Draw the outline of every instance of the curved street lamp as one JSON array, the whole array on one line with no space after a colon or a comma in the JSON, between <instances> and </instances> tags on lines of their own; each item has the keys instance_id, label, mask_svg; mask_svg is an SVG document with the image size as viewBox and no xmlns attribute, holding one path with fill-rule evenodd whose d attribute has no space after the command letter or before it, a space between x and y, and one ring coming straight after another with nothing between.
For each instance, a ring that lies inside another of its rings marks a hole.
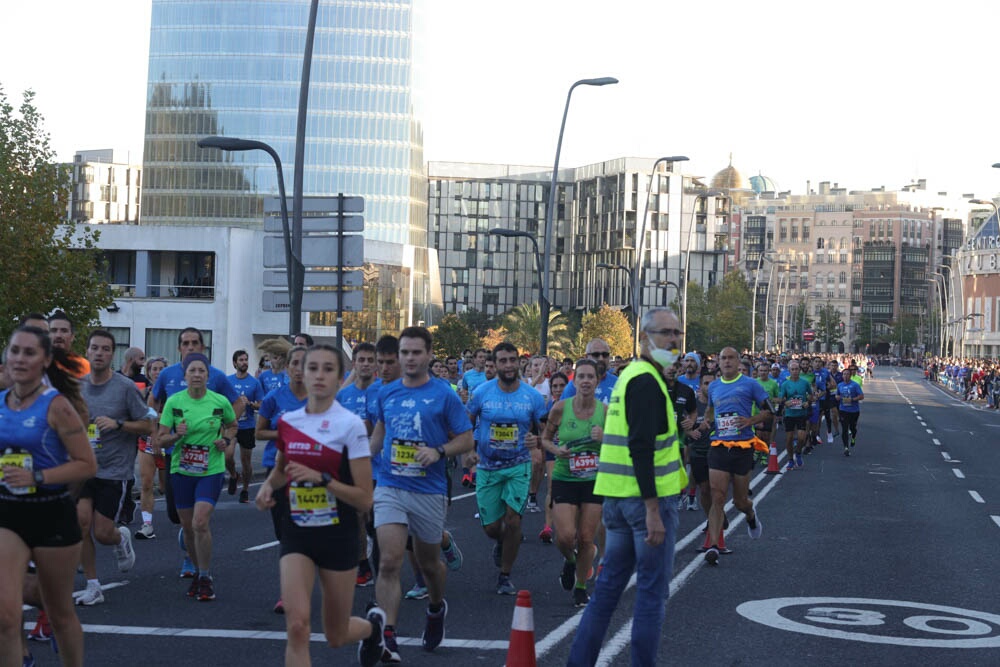
<instances>
[{"instance_id":1,"label":"curved street lamp","mask_svg":"<svg viewBox=\"0 0 1000 667\"><path fill-rule=\"evenodd\" d=\"M763 261L766 256L769 260L776 253L772 250L763 251L760 256L755 274L752 302L751 329L752 329L751 342L751 357L755 357L756 333L756 309L757 297L759 286L759 279ZM766 315L765 317L765 326L766 324ZM770 276L769 281L768 285L770 285ZM772 262L772 270L773 268L773 260Z\"/></svg>"},{"instance_id":2,"label":"curved street lamp","mask_svg":"<svg viewBox=\"0 0 1000 667\"><path fill-rule=\"evenodd\" d=\"M707 201L708 198L726 194L718 189L695 192L695 198L691 213L685 259L684 287L683 288L684 297L682 305L682 328L683 332L682 349L685 353L687 350L687 341L686 337L687 325L687 320L688 288L690 280L690 261L692 238L695 227L695 218L697 211L697 202L701 197ZM706 217L706 245L707 243L707 215Z\"/></svg>"},{"instance_id":3,"label":"curved street lamp","mask_svg":"<svg viewBox=\"0 0 1000 667\"><path fill-rule=\"evenodd\" d=\"M502 228L493 228L488 231L488 235L510 238L526 238L533 246L536 269L541 274L541 265L537 240L534 235L526 231L514 230L510 230ZM538 293L540 313L543 308L543 304L548 304L543 290L540 275ZM549 309L545 308L546 316Z\"/></svg>"},{"instance_id":4,"label":"curved street lamp","mask_svg":"<svg viewBox=\"0 0 1000 667\"><path fill-rule=\"evenodd\" d=\"M559 134L551 180L548 204L546 208L543 269L542 274L544 300L540 303L541 313L540 353L543 357L547 354L548 334L550 261L553 230L556 186L561 148L571 96L575 88L582 85L591 86L603 86L619 83L618 79L611 77L600 77L598 78L584 79L574 82L568 92Z\"/></svg>"}]
</instances>

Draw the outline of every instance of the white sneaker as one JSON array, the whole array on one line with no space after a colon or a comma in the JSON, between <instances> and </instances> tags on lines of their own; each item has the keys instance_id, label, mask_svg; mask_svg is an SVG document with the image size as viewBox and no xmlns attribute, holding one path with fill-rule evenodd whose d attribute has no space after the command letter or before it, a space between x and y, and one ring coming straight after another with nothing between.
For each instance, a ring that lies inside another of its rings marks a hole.
<instances>
[{"instance_id":1,"label":"white sneaker","mask_svg":"<svg viewBox=\"0 0 1000 667\"><path fill-rule=\"evenodd\" d=\"M73 594L75 604L79 606L93 606L104 602L104 598L102 590L99 586L94 586L88 585L86 589Z\"/></svg>"},{"instance_id":2,"label":"white sneaker","mask_svg":"<svg viewBox=\"0 0 1000 667\"><path fill-rule=\"evenodd\" d=\"M151 523L144 523L140 529L136 532L135 537L137 539L155 539L155 533L153 527Z\"/></svg>"},{"instance_id":3,"label":"white sneaker","mask_svg":"<svg viewBox=\"0 0 1000 667\"><path fill-rule=\"evenodd\" d=\"M135 563L135 555L132 543L131 531L125 527L118 527L121 534L121 542L114 549L115 556L117 560L119 570L124 573L132 569Z\"/></svg>"},{"instance_id":4,"label":"white sneaker","mask_svg":"<svg viewBox=\"0 0 1000 667\"><path fill-rule=\"evenodd\" d=\"M834 442L834 437L832 433L828 433L828 437L827 441L830 445L831 444Z\"/></svg>"}]
</instances>

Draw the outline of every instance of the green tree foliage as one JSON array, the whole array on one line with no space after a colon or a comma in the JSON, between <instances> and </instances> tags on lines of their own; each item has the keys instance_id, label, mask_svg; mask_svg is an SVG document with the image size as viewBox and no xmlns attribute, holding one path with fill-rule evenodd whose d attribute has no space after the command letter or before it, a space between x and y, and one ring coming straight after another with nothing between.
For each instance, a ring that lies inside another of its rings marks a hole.
<instances>
[{"instance_id":1,"label":"green tree foliage","mask_svg":"<svg viewBox=\"0 0 1000 667\"><path fill-rule=\"evenodd\" d=\"M43 127L43 118L34 105L34 92L25 91L18 111L9 103L5 91L0 86L0 246L3 250L0 265L0 338L6 341L22 315L31 312L49 313L57 308L65 311L82 332L98 323L99 309L113 302L96 251L98 233L85 226L65 225L70 180L67 166L55 164L55 156ZM77 335L76 344L82 352L86 336Z\"/></svg>"},{"instance_id":2,"label":"green tree foliage","mask_svg":"<svg viewBox=\"0 0 1000 667\"><path fill-rule=\"evenodd\" d=\"M480 345L480 339L476 332L458 316L454 314L446 314L433 332L433 351L436 356L443 359L448 356L460 356L465 349L477 349Z\"/></svg>"},{"instance_id":3,"label":"green tree foliage","mask_svg":"<svg viewBox=\"0 0 1000 667\"><path fill-rule=\"evenodd\" d=\"M686 350L696 349L716 353L724 347L731 346L739 350L750 347L752 305L752 289L741 272L731 271L725 275L722 282L706 290L700 285L693 282L688 285L687 328Z\"/></svg>"},{"instance_id":4,"label":"green tree foliage","mask_svg":"<svg viewBox=\"0 0 1000 667\"><path fill-rule=\"evenodd\" d=\"M824 349L829 350L833 349L834 345L844 337L844 332L842 328L843 321L839 310L831 304L827 303L820 308L816 326L816 338L824 345Z\"/></svg>"},{"instance_id":5,"label":"green tree foliage","mask_svg":"<svg viewBox=\"0 0 1000 667\"><path fill-rule=\"evenodd\" d=\"M607 304L603 304L600 308L583 316L581 328L577 336L577 345L574 351L581 355L585 349L587 343L595 338L601 338L608 343L612 355L619 355L626 358L631 357L633 342L633 330L627 318L622 312L611 307Z\"/></svg>"},{"instance_id":6,"label":"green tree foliage","mask_svg":"<svg viewBox=\"0 0 1000 667\"><path fill-rule=\"evenodd\" d=\"M496 327L498 318L490 316L480 310L470 309L466 311L458 314L458 318L475 332L477 336L485 336L489 330Z\"/></svg>"},{"instance_id":7,"label":"green tree foliage","mask_svg":"<svg viewBox=\"0 0 1000 667\"><path fill-rule=\"evenodd\" d=\"M503 319L503 327L508 331L507 340L519 349L531 354L537 354L540 348L541 315L538 302L519 305L506 313ZM558 309L552 308L549 314L548 337L548 354L559 357L564 356L570 352L572 345L565 316Z\"/></svg>"},{"instance_id":8,"label":"green tree foliage","mask_svg":"<svg viewBox=\"0 0 1000 667\"><path fill-rule=\"evenodd\" d=\"M786 334L786 347L789 349L804 349L811 344L803 342L802 332L806 329L813 328L813 321L808 312L807 304L803 299L796 304L788 306Z\"/></svg>"}]
</instances>

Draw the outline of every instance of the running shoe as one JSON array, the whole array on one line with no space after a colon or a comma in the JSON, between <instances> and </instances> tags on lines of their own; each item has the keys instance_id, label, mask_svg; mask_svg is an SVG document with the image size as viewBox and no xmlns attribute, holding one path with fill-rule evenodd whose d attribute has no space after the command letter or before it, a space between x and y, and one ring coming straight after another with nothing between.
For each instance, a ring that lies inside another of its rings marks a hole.
<instances>
[{"instance_id":1,"label":"running shoe","mask_svg":"<svg viewBox=\"0 0 1000 667\"><path fill-rule=\"evenodd\" d=\"M186 578L195 579L197 571L192 561L186 556L183 561L180 573L180 578Z\"/></svg>"},{"instance_id":2,"label":"running shoe","mask_svg":"<svg viewBox=\"0 0 1000 667\"><path fill-rule=\"evenodd\" d=\"M450 531L445 531L449 538L449 547L446 549L442 548L442 553L449 570L456 571L462 568L464 560L463 554Z\"/></svg>"},{"instance_id":3,"label":"running shoe","mask_svg":"<svg viewBox=\"0 0 1000 667\"><path fill-rule=\"evenodd\" d=\"M245 489L240 492L239 499L239 503L244 504L249 503L249 494L247 489Z\"/></svg>"},{"instance_id":4,"label":"running shoe","mask_svg":"<svg viewBox=\"0 0 1000 667\"><path fill-rule=\"evenodd\" d=\"M831 445L834 441L834 436L832 433L828 433L827 443Z\"/></svg>"},{"instance_id":5,"label":"running shoe","mask_svg":"<svg viewBox=\"0 0 1000 667\"><path fill-rule=\"evenodd\" d=\"M199 590L199 585L200 579L197 577L192 577L191 582L186 593L187 597L196 598Z\"/></svg>"},{"instance_id":6,"label":"running shoe","mask_svg":"<svg viewBox=\"0 0 1000 667\"><path fill-rule=\"evenodd\" d=\"M846 446L844 448L844 455L847 457L851 456L850 455L850 448Z\"/></svg>"},{"instance_id":7,"label":"running shoe","mask_svg":"<svg viewBox=\"0 0 1000 667\"><path fill-rule=\"evenodd\" d=\"M540 532L538 536L541 542L545 544L551 544L553 541L553 531L551 527L546 524Z\"/></svg>"},{"instance_id":8,"label":"running shoe","mask_svg":"<svg viewBox=\"0 0 1000 667\"><path fill-rule=\"evenodd\" d=\"M533 496L530 495L525 508L527 512L533 513L537 513L541 511L541 509L537 503L537 499Z\"/></svg>"},{"instance_id":9,"label":"running shoe","mask_svg":"<svg viewBox=\"0 0 1000 667\"><path fill-rule=\"evenodd\" d=\"M710 547L705 553L704 558L706 562L710 565L716 565L718 561L719 557L719 552L717 547Z\"/></svg>"},{"instance_id":10,"label":"running shoe","mask_svg":"<svg viewBox=\"0 0 1000 667\"><path fill-rule=\"evenodd\" d=\"M276 614L284 614L285 612L283 604L283 600L279 599L274 606L272 611Z\"/></svg>"},{"instance_id":11,"label":"running shoe","mask_svg":"<svg viewBox=\"0 0 1000 667\"><path fill-rule=\"evenodd\" d=\"M573 589L575 582L576 563L564 559L563 567L559 578L560 584L565 591L569 591Z\"/></svg>"},{"instance_id":12,"label":"running shoe","mask_svg":"<svg viewBox=\"0 0 1000 667\"><path fill-rule=\"evenodd\" d=\"M466 472L462 475L462 480L461 482L462 486L467 488L472 485L472 478L470 473Z\"/></svg>"},{"instance_id":13,"label":"running shoe","mask_svg":"<svg viewBox=\"0 0 1000 667\"><path fill-rule=\"evenodd\" d=\"M755 510L752 518L748 517L746 520L748 534L751 539L760 539L762 532L762 523L759 519Z\"/></svg>"},{"instance_id":14,"label":"running shoe","mask_svg":"<svg viewBox=\"0 0 1000 667\"><path fill-rule=\"evenodd\" d=\"M404 598L408 600L419 600L426 599L429 594L426 586L420 586L419 584L415 584L405 595Z\"/></svg>"},{"instance_id":15,"label":"running shoe","mask_svg":"<svg viewBox=\"0 0 1000 667\"><path fill-rule=\"evenodd\" d=\"M697 496L693 495L689 495L688 498L687 511L696 511L699 507Z\"/></svg>"},{"instance_id":16,"label":"running shoe","mask_svg":"<svg viewBox=\"0 0 1000 667\"><path fill-rule=\"evenodd\" d=\"M369 587L374 585L374 578L373 574L370 569L363 572L359 570L356 581L356 587Z\"/></svg>"},{"instance_id":17,"label":"running shoe","mask_svg":"<svg viewBox=\"0 0 1000 667\"><path fill-rule=\"evenodd\" d=\"M396 664L401 663L401 660L394 630L384 630L383 635L383 651L381 659L382 663L389 664Z\"/></svg>"},{"instance_id":18,"label":"running shoe","mask_svg":"<svg viewBox=\"0 0 1000 667\"><path fill-rule=\"evenodd\" d=\"M834 438L839 438L841 434L840 431L835 431L833 435Z\"/></svg>"},{"instance_id":19,"label":"running shoe","mask_svg":"<svg viewBox=\"0 0 1000 667\"><path fill-rule=\"evenodd\" d=\"M37 641L49 641L54 635L46 614L43 610L39 610L35 627L27 634L27 639Z\"/></svg>"},{"instance_id":20,"label":"running shoe","mask_svg":"<svg viewBox=\"0 0 1000 667\"><path fill-rule=\"evenodd\" d=\"M22 662L22 667L36 667L36 662L32 654L29 651L28 655L24 656Z\"/></svg>"},{"instance_id":21,"label":"running shoe","mask_svg":"<svg viewBox=\"0 0 1000 667\"><path fill-rule=\"evenodd\" d=\"M853 447L855 446L855 438L857 437L852 435L851 438L850 442L850 446Z\"/></svg>"},{"instance_id":22,"label":"running shoe","mask_svg":"<svg viewBox=\"0 0 1000 667\"><path fill-rule=\"evenodd\" d=\"M229 476L227 491L229 495L235 495L239 478L238 472Z\"/></svg>"},{"instance_id":23,"label":"running shoe","mask_svg":"<svg viewBox=\"0 0 1000 667\"><path fill-rule=\"evenodd\" d=\"M732 549L727 546L721 546L716 548L718 549L720 555L730 555L734 553Z\"/></svg>"},{"instance_id":24,"label":"running shoe","mask_svg":"<svg viewBox=\"0 0 1000 667\"><path fill-rule=\"evenodd\" d=\"M156 536L153 527L151 523L143 523L140 529L136 531L135 539L144 539L142 540L154 539Z\"/></svg>"},{"instance_id":25,"label":"running shoe","mask_svg":"<svg viewBox=\"0 0 1000 667\"><path fill-rule=\"evenodd\" d=\"M198 580L198 587L196 599L199 601L211 601L216 599L216 595L214 589L214 583L211 577L205 576L201 576Z\"/></svg>"},{"instance_id":26,"label":"running shoe","mask_svg":"<svg viewBox=\"0 0 1000 667\"><path fill-rule=\"evenodd\" d=\"M586 589L577 587L573 589L572 599L574 608L579 608L584 607L588 604L590 599Z\"/></svg>"},{"instance_id":27,"label":"running shoe","mask_svg":"<svg viewBox=\"0 0 1000 667\"><path fill-rule=\"evenodd\" d=\"M801 454L795 454L795 458L796 466L797 468L801 468L805 466L804 465Z\"/></svg>"},{"instance_id":28,"label":"running shoe","mask_svg":"<svg viewBox=\"0 0 1000 667\"><path fill-rule=\"evenodd\" d=\"M815 437L815 441L816 445L818 445L822 444L822 440L820 436L817 434Z\"/></svg>"},{"instance_id":29,"label":"running shoe","mask_svg":"<svg viewBox=\"0 0 1000 667\"><path fill-rule=\"evenodd\" d=\"M492 551L492 555L494 563L497 568L501 567L502 559L502 542L498 540L494 546Z\"/></svg>"},{"instance_id":30,"label":"running shoe","mask_svg":"<svg viewBox=\"0 0 1000 667\"><path fill-rule=\"evenodd\" d=\"M510 577L502 574L498 576L496 591L498 595L517 595L517 590L510 581Z\"/></svg>"},{"instance_id":31,"label":"running shoe","mask_svg":"<svg viewBox=\"0 0 1000 667\"><path fill-rule=\"evenodd\" d=\"M422 637L422 646L427 651L432 651L439 646L445 637L445 619L447 614L448 606L446 600L442 600L442 608L437 612L431 612L429 606L427 610L425 627Z\"/></svg>"},{"instance_id":32,"label":"running shoe","mask_svg":"<svg viewBox=\"0 0 1000 667\"><path fill-rule=\"evenodd\" d=\"M132 543L131 531L127 527L121 526L119 529L121 537L120 543L114 548L114 552L120 572L127 572L134 567L136 559Z\"/></svg>"},{"instance_id":33,"label":"running shoe","mask_svg":"<svg viewBox=\"0 0 1000 667\"><path fill-rule=\"evenodd\" d=\"M790 458L787 462L785 467L786 471L791 471L795 469L796 468L796 464L795 463L794 458Z\"/></svg>"},{"instance_id":34,"label":"running shoe","mask_svg":"<svg viewBox=\"0 0 1000 667\"><path fill-rule=\"evenodd\" d=\"M382 659L385 647L384 628L387 619L384 611L374 603L370 603L367 609L366 618L371 624L372 628L370 636L359 642L358 653L359 664L363 667L373 667Z\"/></svg>"},{"instance_id":35,"label":"running shoe","mask_svg":"<svg viewBox=\"0 0 1000 667\"><path fill-rule=\"evenodd\" d=\"M77 606L93 606L104 602L104 598L102 590L99 585L92 585L88 583L87 588L79 592L79 595L74 594L74 601Z\"/></svg>"}]
</instances>

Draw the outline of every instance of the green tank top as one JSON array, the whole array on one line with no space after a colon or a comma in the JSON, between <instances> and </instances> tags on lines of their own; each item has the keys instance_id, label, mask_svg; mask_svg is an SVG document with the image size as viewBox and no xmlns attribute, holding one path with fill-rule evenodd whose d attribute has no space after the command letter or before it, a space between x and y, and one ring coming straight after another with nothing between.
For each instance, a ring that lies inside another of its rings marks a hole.
<instances>
[{"instance_id":1,"label":"green tank top","mask_svg":"<svg viewBox=\"0 0 1000 667\"><path fill-rule=\"evenodd\" d=\"M553 480L576 482L593 481L596 477L601 443L591 439L591 430L593 426L603 427L605 422L605 405L596 399L594 413L590 418L585 420L577 418L573 410L573 397L565 399L562 420L558 429L558 442L560 446L569 449L573 454L571 458L566 459L557 457L554 463L552 475Z\"/></svg>"}]
</instances>

